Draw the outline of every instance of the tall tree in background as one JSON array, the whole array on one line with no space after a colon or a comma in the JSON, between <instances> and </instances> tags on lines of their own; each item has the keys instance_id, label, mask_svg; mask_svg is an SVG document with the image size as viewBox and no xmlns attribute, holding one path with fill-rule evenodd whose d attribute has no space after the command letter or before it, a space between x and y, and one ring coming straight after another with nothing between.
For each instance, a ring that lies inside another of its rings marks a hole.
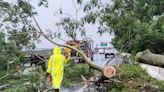
<instances>
[{"instance_id":1,"label":"tall tree in background","mask_svg":"<svg viewBox=\"0 0 164 92\"><path fill-rule=\"evenodd\" d=\"M164 22L163 24L164 18L164 5L163 7L164 1L160 0L159 1L153 0L112 0L112 4L106 6L103 10L103 14L101 17L101 21L106 23L106 24L112 33L113 31L115 35L115 38L113 39L113 43L116 48L119 49L121 49L123 45L124 46L123 50L131 53L135 53L139 51L142 51L146 49L150 49L151 51L156 53L160 53L164 52L163 45L164 47Z\"/></svg>"},{"instance_id":2,"label":"tall tree in background","mask_svg":"<svg viewBox=\"0 0 164 92\"><path fill-rule=\"evenodd\" d=\"M149 49L153 52L157 53L161 53L164 52L163 45L164 47L164 22L163 24L164 18L164 5L163 7L164 1L148 0L97 0L90 0L90 3L85 4L84 11L84 12L88 13L84 18L85 21L89 23L98 20L101 25L105 25L108 29L109 30L101 30L99 31L100 33L106 31L114 33L115 37L112 42L115 47L119 50L123 50L123 51L135 54L136 52L146 50L144 49ZM81 3L78 4L81 4L82 0L77 0Z\"/></svg>"},{"instance_id":3,"label":"tall tree in background","mask_svg":"<svg viewBox=\"0 0 164 92\"><path fill-rule=\"evenodd\" d=\"M2 64L1 69L5 69L6 65L10 63L20 63L20 59L22 56L22 54L20 54L21 50L26 48L30 49L34 49L35 47L35 41L39 39L37 39L39 35L38 33L34 32L34 28L32 27L30 23L32 23L30 17L31 17L37 13L33 11L33 7L27 2L23 0L8 1L4 0L0 0L0 35L1 33L0 40L0 44L1 50L0 55L1 53L1 59L0 64ZM43 2L42 4L44 4Z\"/></svg>"},{"instance_id":4,"label":"tall tree in background","mask_svg":"<svg viewBox=\"0 0 164 92\"><path fill-rule=\"evenodd\" d=\"M27 2L26 2L23 0L17 0L13 2L5 1L1 0L0 3L0 15L1 15L0 19L1 23L0 24L1 32L5 34L5 41L7 42L14 41L16 45L20 50L25 46L35 45L34 44L32 41L34 36L35 38L37 35L34 31L33 33L33 29L30 24L31 22L31 21L30 17L37 13L33 11L33 7Z\"/></svg>"}]
</instances>

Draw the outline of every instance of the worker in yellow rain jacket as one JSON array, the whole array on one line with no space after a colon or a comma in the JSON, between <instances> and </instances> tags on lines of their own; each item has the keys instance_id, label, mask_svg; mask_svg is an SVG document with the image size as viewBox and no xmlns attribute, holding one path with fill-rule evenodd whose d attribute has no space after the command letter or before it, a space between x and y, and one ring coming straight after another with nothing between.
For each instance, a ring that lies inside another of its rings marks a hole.
<instances>
[{"instance_id":1,"label":"worker in yellow rain jacket","mask_svg":"<svg viewBox=\"0 0 164 92\"><path fill-rule=\"evenodd\" d=\"M51 55L48 62L48 66L47 73L51 75L52 79L52 86L55 90L55 92L59 92L59 91L63 77L64 71L64 64L68 63L67 62L66 57L61 54L61 50L60 47L55 47L53 51L53 55Z\"/></svg>"}]
</instances>

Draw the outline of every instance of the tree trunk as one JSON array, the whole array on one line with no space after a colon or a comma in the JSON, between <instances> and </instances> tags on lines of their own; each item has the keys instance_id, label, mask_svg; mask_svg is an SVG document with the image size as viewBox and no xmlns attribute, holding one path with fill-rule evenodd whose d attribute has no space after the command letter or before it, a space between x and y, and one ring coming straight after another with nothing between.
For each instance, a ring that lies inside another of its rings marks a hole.
<instances>
[{"instance_id":1,"label":"tree trunk","mask_svg":"<svg viewBox=\"0 0 164 92\"><path fill-rule=\"evenodd\" d=\"M147 49L148 50L146 50L142 52L138 52L135 57L137 62L144 63L144 64L148 64L161 67L164 68L164 55L156 54L153 53Z\"/></svg>"}]
</instances>

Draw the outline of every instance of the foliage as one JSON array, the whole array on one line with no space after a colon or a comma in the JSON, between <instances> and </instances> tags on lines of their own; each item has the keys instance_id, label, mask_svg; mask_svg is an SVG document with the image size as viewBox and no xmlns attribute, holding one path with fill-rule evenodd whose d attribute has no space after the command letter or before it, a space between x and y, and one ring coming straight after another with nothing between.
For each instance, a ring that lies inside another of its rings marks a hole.
<instances>
[{"instance_id":1,"label":"foliage","mask_svg":"<svg viewBox=\"0 0 164 92\"><path fill-rule=\"evenodd\" d=\"M39 36L39 34L35 32L35 29L33 25L32 24L32 17L37 14L36 13L34 10L33 6L28 2L31 0L13 0L15 1L10 0L6 1L7 0L0 0L0 58L1 58L0 62L1 66L0 67L1 71L0 76L0 85L6 84L8 83L12 85L13 87L13 89L7 91L7 92L11 92L11 90L16 92L29 91L31 90L27 89L31 87L31 85L28 87L22 84L28 81L33 82L34 82L35 79L35 83L39 82L40 81L36 78L38 77L31 76L25 77L27 76L22 76L22 78L18 78L14 79L14 77L13 77L16 71L16 65L21 63L21 60L24 59L22 54L21 51L21 50L26 48L30 49L34 49L35 47L35 41L38 40ZM46 0L40 0L40 2L45 2L40 4L38 5L45 5ZM26 78L27 80L27 81L25 80Z\"/></svg>"},{"instance_id":2,"label":"foliage","mask_svg":"<svg viewBox=\"0 0 164 92\"><path fill-rule=\"evenodd\" d=\"M8 76L5 77L3 81L2 78L0 81L2 86L4 84L8 84L12 85L10 87L5 89L5 90L2 91L5 92L25 92L34 91L34 92L40 89L41 85L42 84L46 81L43 81L46 79L42 79L40 78L45 76L43 70L42 71L41 67L35 67L35 69L28 75L24 75L21 73L20 75L16 75L16 73L14 72ZM22 73L24 70L25 69L22 69Z\"/></svg>"},{"instance_id":3,"label":"foliage","mask_svg":"<svg viewBox=\"0 0 164 92\"><path fill-rule=\"evenodd\" d=\"M1 59L0 64L2 65L0 68L1 69L5 69L7 68L7 64L11 63L16 65L16 63L20 63L20 62L22 58L21 50L26 48L27 49L34 49L35 47L35 42L40 39L39 38L39 37L41 35L36 32L35 31L36 29L32 23L32 17L37 14L35 10L34 12L34 7L30 4L30 0L18 0L12 1L0 0L0 45L1 53L0 51ZM45 6L49 5L48 4L46 0L38 0L38 5L40 6L44 5Z\"/></svg>"},{"instance_id":4,"label":"foliage","mask_svg":"<svg viewBox=\"0 0 164 92\"><path fill-rule=\"evenodd\" d=\"M22 0L18 0L14 2L10 2L5 0L0 0L0 35L1 33L0 40L0 44L1 50L0 55L1 53L1 59L0 64L2 65L0 68L2 69L6 69L7 65L7 64L11 63L9 64L19 63L20 60L18 60L22 57L20 54L20 50L26 46L29 47L27 46L31 47L32 45L34 46L31 41L32 41L31 35L35 35L37 34L32 34L28 33L33 29L27 24L30 23L30 20L27 19L34 14L35 14L31 5L26 2Z\"/></svg>"},{"instance_id":5,"label":"foliage","mask_svg":"<svg viewBox=\"0 0 164 92\"><path fill-rule=\"evenodd\" d=\"M73 85L84 81L82 80L81 75L85 76L87 78L91 76L91 74L89 72L89 66L86 64L76 64L72 62L70 63L68 64L70 65L65 66L65 71L64 69L65 74L64 72L64 78L62 79L64 79L62 83L62 86L67 87L73 86Z\"/></svg>"},{"instance_id":6,"label":"foliage","mask_svg":"<svg viewBox=\"0 0 164 92\"><path fill-rule=\"evenodd\" d=\"M19 55L18 50L18 48L16 47L14 42L6 43L5 42L4 38L5 39L3 32L2 34L1 32L1 36L0 39L1 37L0 42L1 40L0 45L0 51L1 49L0 54L1 60L0 61L0 65L1 63L0 69L7 69L7 65L15 63L19 63L19 60L21 56L22 55L18 56Z\"/></svg>"},{"instance_id":7,"label":"foliage","mask_svg":"<svg viewBox=\"0 0 164 92\"><path fill-rule=\"evenodd\" d=\"M73 19L70 17L64 17L64 19L63 17L59 23L57 23L55 24L59 27L62 27L64 30L66 34L66 36L70 37L72 40L76 40L77 38L77 33L80 32L82 37L83 35L87 34L85 32L85 28L83 28L84 26L83 22L82 24L81 21L76 20L78 19Z\"/></svg>"},{"instance_id":8,"label":"foliage","mask_svg":"<svg viewBox=\"0 0 164 92\"><path fill-rule=\"evenodd\" d=\"M17 48L21 50L22 48L26 46L29 47L33 46L35 44L31 41L35 40L33 38L37 37L38 34L37 34L31 31L34 31L34 29L30 23L31 23L31 21L30 17L31 17L37 13L34 10L33 12L33 8L30 3L23 0L17 0L14 2L4 1L0 1L0 16L1 14L0 21L1 21L0 26L1 30L0 31L4 33L5 35L6 40L5 43L12 41L14 41L16 44Z\"/></svg>"},{"instance_id":9,"label":"foliage","mask_svg":"<svg viewBox=\"0 0 164 92\"><path fill-rule=\"evenodd\" d=\"M114 40L113 38L113 42L114 46L118 49L121 49L124 45L124 49L123 50L131 53L135 53L139 51L142 51L146 49L150 49L152 51L156 53L160 53L164 52L164 49L162 48L164 40L164 36L163 26L164 26L162 22L164 18L163 14L163 10L164 6L161 5L164 3L164 1L148 0L150 1L144 0L113 0L113 4L108 6L104 8L104 12L102 17L101 15L101 21L106 23L106 24L110 29L110 31L114 32L115 36Z\"/></svg>"},{"instance_id":10,"label":"foliage","mask_svg":"<svg viewBox=\"0 0 164 92\"><path fill-rule=\"evenodd\" d=\"M26 91L27 87L26 89L20 89L18 88L21 86L17 85L22 81L22 83L23 83L27 82L18 78L19 79L14 80L10 78L10 74L12 74L16 71L12 71L10 70L15 70L16 62L16 61L20 62L20 51L24 48L34 49L35 48L34 41L39 38L40 34L35 31L39 29L32 23L32 22L34 18L34 15L38 14L37 13L34 8L30 3L30 0L17 0L12 2L3 0L0 0L0 15L2 15L0 18L0 23L1 33L5 35L1 37L2 39L2 44L4 43L5 45L0 45L4 48L3 51L5 51L1 54L4 54L4 61L0 61L0 63L4 64L7 67L5 68L2 67L2 68L4 72L2 73L0 73L0 75L5 76L6 74L8 75L4 78L3 79L5 80L0 80L2 84L8 83L8 82L12 84L16 82L16 86L15 87L19 89L12 89L6 90L9 91ZM80 35L85 35L85 30L82 23L76 19L71 18L62 18L60 23L56 24L59 26L62 26L66 32L66 34L74 40L76 39L76 32L79 31L83 34ZM26 76L22 76L22 79L27 79L27 81L33 79L35 80L35 83L39 82L37 75L27 78ZM37 0L39 1L38 6L42 6L43 5L46 7L48 7L48 2L45 0ZM11 63L12 63L14 67L15 68L11 69L10 64ZM81 74L81 69L79 73L79 71L75 71L75 73L77 73ZM63 14L61 10L60 9L60 14ZM72 71L69 73L72 74ZM24 84L19 84L22 85ZM7 50L6 48L7 46ZM36 77L36 81L35 79Z\"/></svg>"}]
</instances>

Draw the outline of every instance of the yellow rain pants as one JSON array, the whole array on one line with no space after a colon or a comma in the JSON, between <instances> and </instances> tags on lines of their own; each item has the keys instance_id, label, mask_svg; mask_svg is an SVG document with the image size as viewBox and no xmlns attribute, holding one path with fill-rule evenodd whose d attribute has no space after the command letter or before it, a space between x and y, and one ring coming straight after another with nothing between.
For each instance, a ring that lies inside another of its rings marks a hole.
<instances>
[{"instance_id":1,"label":"yellow rain pants","mask_svg":"<svg viewBox=\"0 0 164 92\"><path fill-rule=\"evenodd\" d=\"M48 67L47 71L50 75L51 73L52 79L52 87L55 89L60 89L61 83L63 78L64 70L64 64L68 63L67 62L66 59L61 53L61 49L59 47L55 47L53 51L53 55L50 56L48 63Z\"/></svg>"}]
</instances>

